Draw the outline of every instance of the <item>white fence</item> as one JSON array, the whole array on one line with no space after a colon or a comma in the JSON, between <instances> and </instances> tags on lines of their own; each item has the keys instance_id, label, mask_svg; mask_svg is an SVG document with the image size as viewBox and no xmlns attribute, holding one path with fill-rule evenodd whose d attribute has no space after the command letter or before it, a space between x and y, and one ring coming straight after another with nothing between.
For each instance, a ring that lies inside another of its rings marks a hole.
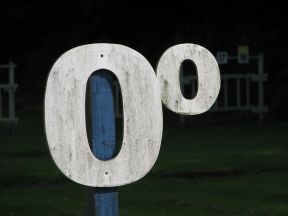
<instances>
[{"instance_id":1,"label":"white fence","mask_svg":"<svg viewBox=\"0 0 288 216\"><path fill-rule=\"evenodd\" d=\"M0 73L8 73L8 82L2 84L3 80L0 80L0 122L2 122L16 124L18 120L15 115L15 93L18 86L15 82L14 76L16 65L11 62L7 65L0 65ZM6 105L7 107L8 112L5 114L3 113L4 107L5 106L3 98L4 94L7 94L8 102Z\"/></svg>"},{"instance_id":2,"label":"white fence","mask_svg":"<svg viewBox=\"0 0 288 216\"><path fill-rule=\"evenodd\" d=\"M267 74L264 74L263 68L264 58L265 57L261 54L257 55L248 57L251 59L257 60L258 64L258 70L254 73L228 74L221 74L221 87L220 94L217 99L215 103L210 110L211 112L232 111L250 111L254 113L258 114L259 120L263 120L264 113L268 111L268 107L264 103L264 83L267 79ZM122 108L120 96L120 90L119 86L115 82L114 86L115 104L115 109L116 117L122 117ZM192 95L196 95L195 94L197 90L196 88L197 76L187 76L181 81L182 85L182 89L186 87L191 88ZM181 115L180 117L180 121L183 122L185 121L185 116ZM231 87L234 87L233 92L231 92Z\"/></svg>"}]
</instances>

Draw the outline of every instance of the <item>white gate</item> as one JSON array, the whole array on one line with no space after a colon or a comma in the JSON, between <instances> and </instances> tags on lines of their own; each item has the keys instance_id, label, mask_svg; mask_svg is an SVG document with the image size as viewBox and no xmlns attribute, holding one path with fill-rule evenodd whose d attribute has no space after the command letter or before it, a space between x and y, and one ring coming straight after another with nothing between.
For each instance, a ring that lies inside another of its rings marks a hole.
<instances>
[{"instance_id":1,"label":"white gate","mask_svg":"<svg viewBox=\"0 0 288 216\"><path fill-rule=\"evenodd\" d=\"M11 62L7 65L0 65L0 73L8 73L8 82L4 82L3 84L3 80L0 80L0 122L2 122L16 124L18 120L15 115L15 93L18 86L15 82L14 75L16 65ZM3 95L7 94L8 102L7 104L4 104ZM7 113L4 114L3 110L4 110L5 105L7 108Z\"/></svg>"}]
</instances>

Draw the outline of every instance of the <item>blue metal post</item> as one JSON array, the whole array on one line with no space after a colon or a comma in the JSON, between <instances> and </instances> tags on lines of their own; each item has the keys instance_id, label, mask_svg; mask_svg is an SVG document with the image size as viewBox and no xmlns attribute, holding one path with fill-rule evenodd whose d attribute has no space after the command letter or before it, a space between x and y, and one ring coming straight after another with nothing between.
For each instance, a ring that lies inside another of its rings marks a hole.
<instances>
[{"instance_id":1,"label":"blue metal post","mask_svg":"<svg viewBox=\"0 0 288 216\"><path fill-rule=\"evenodd\" d=\"M91 133L92 135L92 147L93 153L98 159L103 160L107 160L112 159L114 155L116 150L115 133L115 115L114 111L113 88L113 82L111 74L108 73L101 69L91 76L91 107L92 129ZM95 211L92 215L101 216L119 216L118 203L118 193L116 188L95 188L93 198Z\"/></svg>"}]
</instances>

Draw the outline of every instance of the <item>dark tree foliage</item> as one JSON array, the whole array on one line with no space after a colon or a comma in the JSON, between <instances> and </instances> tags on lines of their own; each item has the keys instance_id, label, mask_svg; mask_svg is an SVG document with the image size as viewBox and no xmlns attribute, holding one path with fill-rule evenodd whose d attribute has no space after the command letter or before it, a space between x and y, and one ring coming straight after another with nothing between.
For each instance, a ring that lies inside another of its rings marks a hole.
<instances>
[{"instance_id":1,"label":"dark tree foliage","mask_svg":"<svg viewBox=\"0 0 288 216\"><path fill-rule=\"evenodd\" d=\"M222 50L235 54L238 45L244 44L249 46L251 53L263 52L265 56L265 71L269 74L270 96L272 96L281 82L283 74L288 71L287 60L288 55L287 42L287 28L285 23L286 17L284 9L281 5L270 5L263 3L252 7L252 3L242 2L219 5L202 5L180 6L176 5L157 7L152 8L153 4L145 5L135 1L133 5L114 0L106 1L81 1L73 0L54 3L47 1L30 1L2 0L0 10L0 24L1 28L0 45L0 64L5 64L12 60L18 65L16 77L20 87L17 96L28 104L42 104L44 90L47 74L53 63L62 53L76 46L91 43L107 42L124 44L142 53L149 61L155 67L160 56L167 48L175 44L189 42L199 44L214 52Z\"/></svg>"}]
</instances>

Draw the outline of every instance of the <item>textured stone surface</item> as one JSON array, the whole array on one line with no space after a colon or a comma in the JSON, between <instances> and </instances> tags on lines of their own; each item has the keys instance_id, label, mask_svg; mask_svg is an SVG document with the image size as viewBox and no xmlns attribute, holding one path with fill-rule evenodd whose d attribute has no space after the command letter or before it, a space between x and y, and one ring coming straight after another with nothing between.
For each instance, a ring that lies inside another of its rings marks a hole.
<instances>
[{"instance_id":1,"label":"textured stone surface","mask_svg":"<svg viewBox=\"0 0 288 216\"><path fill-rule=\"evenodd\" d=\"M192 44L179 44L166 50L159 60L157 68L157 76L160 84L162 101L167 108L177 113L188 115L193 115L200 114L207 111L213 104L217 98L220 88L220 74L218 65L216 60L208 50L198 45ZM179 76L181 63L187 59L193 60L197 68L198 82L198 89L196 97L190 100L183 97L180 88Z\"/></svg>"},{"instance_id":2,"label":"textured stone surface","mask_svg":"<svg viewBox=\"0 0 288 216\"><path fill-rule=\"evenodd\" d=\"M163 122L161 102L160 89L153 69L147 60L140 54L132 49L121 45L109 44L91 44L74 48L63 54L54 65L50 72L47 82L45 97L45 122L46 132L49 148L54 161L61 171L68 177L74 181L81 184L96 187L108 187L124 185L135 181L144 176L153 166L158 156L160 148L162 135L162 120ZM118 155L113 159L106 161L101 161L94 157L89 147L86 129L85 116L85 96L87 81L90 75L100 69L107 69L113 72L117 77L121 86L123 101L124 119L124 130L122 147Z\"/></svg>"}]
</instances>

